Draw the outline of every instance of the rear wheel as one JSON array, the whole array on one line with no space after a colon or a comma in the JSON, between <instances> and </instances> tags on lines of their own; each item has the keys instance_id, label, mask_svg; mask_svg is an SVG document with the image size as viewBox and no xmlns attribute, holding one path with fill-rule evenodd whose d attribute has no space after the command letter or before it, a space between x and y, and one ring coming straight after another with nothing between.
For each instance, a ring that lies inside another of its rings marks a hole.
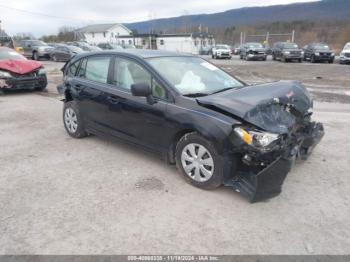
<instances>
[{"instance_id":1,"label":"rear wheel","mask_svg":"<svg viewBox=\"0 0 350 262\"><path fill-rule=\"evenodd\" d=\"M63 120L65 128L67 132L71 137L76 138L82 138L87 136L87 132L85 131L84 124L80 115L78 107L74 101L69 101L64 104L63 115Z\"/></svg>"},{"instance_id":2,"label":"rear wheel","mask_svg":"<svg viewBox=\"0 0 350 262\"><path fill-rule=\"evenodd\" d=\"M33 52L32 58L34 58L32 59L38 61L39 60L39 56L37 52Z\"/></svg>"},{"instance_id":3,"label":"rear wheel","mask_svg":"<svg viewBox=\"0 0 350 262\"><path fill-rule=\"evenodd\" d=\"M311 58L311 63L316 63L316 59L314 55L312 55Z\"/></svg>"},{"instance_id":4,"label":"rear wheel","mask_svg":"<svg viewBox=\"0 0 350 262\"><path fill-rule=\"evenodd\" d=\"M224 162L216 150L212 143L207 140L194 131L193 133L187 134L181 138L176 147L176 163L177 167L182 173L188 182L197 187L204 189L214 189L220 186L223 181L223 170Z\"/></svg>"}]
</instances>

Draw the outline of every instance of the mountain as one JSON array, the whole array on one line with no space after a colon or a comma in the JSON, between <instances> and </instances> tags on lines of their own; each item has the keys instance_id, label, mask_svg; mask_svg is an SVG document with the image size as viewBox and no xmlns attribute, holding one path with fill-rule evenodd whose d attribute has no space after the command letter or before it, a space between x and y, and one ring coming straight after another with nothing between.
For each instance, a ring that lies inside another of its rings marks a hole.
<instances>
[{"instance_id":1,"label":"mountain","mask_svg":"<svg viewBox=\"0 0 350 262\"><path fill-rule=\"evenodd\" d=\"M277 21L294 21L301 20L324 21L350 21L350 0L322 0L322 1L302 3L297 3L285 5L278 5L263 7L254 7L234 9L223 12L210 14L203 14L183 16L170 18L157 19L152 21L147 21L125 24L128 28L136 30L140 33L148 33L152 28L157 31L170 32L176 28L182 27L186 25L197 26L202 25L203 27L215 28L242 25L250 25L260 23L265 23Z\"/></svg>"}]
</instances>

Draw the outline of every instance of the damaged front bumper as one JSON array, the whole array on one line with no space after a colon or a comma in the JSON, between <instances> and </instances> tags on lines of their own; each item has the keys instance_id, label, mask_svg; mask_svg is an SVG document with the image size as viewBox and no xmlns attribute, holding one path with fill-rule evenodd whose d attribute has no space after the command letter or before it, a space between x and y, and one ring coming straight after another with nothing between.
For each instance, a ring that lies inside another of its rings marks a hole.
<instances>
[{"instance_id":1,"label":"damaged front bumper","mask_svg":"<svg viewBox=\"0 0 350 262\"><path fill-rule=\"evenodd\" d=\"M0 79L0 89L6 90L7 89L16 90L23 89L27 89L32 90L47 86L47 79L46 75L38 75L40 76L20 77L14 77L2 79Z\"/></svg>"},{"instance_id":2,"label":"damaged front bumper","mask_svg":"<svg viewBox=\"0 0 350 262\"><path fill-rule=\"evenodd\" d=\"M268 164L264 164L266 159L259 161L259 156L254 155L255 161L255 166L248 161L244 161L244 168L238 170L234 177L224 182L225 186L230 186L236 191L240 193L252 203L274 197L280 194L284 180L294 164L297 158L306 159L312 152L315 147L320 141L324 135L324 129L322 124L312 122L308 127L306 131L302 134L302 138L298 138L298 143L288 145L283 152ZM250 152L246 152L245 157L250 160ZM257 162L261 165L260 169L256 167Z\"/></svg>"}]
</instances>

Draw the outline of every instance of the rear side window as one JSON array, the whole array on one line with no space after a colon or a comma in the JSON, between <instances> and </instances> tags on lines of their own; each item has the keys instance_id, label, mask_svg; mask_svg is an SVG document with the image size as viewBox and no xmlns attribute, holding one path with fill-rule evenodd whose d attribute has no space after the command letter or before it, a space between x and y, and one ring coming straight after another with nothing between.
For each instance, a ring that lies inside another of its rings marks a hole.
<instances>
[{"instance_id":1,"label":"rear side window","mask_svg":"<svg viewBox=\"0 0 350 262\"><path fill-rule=\"evenodd\" d=\"M75 76L77 72L80 61L80 60L76 62L71 65L70 66L68 70L68 76Z\"/></svg>"},{"instance_id":2,"label":"rear side window","mask_svg":"<svg viewBox=\"0 0 350 262\"><path fill-rule=\"evenodd\" d=\"M109 67L111 59L110 57L102 56L95 56L83 60L80 68L78 76L89 80L101 83L105 83L106 84L108 79Z\"/></svg>"}]
</instances>

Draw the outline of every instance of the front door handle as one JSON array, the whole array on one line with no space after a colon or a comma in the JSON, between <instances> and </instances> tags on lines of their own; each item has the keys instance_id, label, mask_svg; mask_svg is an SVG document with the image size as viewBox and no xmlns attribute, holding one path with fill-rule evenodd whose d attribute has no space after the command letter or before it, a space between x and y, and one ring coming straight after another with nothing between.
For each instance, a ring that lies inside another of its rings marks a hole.
<instances>
[{"instance_id":1,"label":"front door handle","mask_svg":"<svg viewBox=\"0 0 350 262\"><path fill-rule=\"evenodd\" d=\"M111 95L107 97L107 99L110 103L115 104L117 104L126 100L125 98L117 96Z\"/></svg>"}]
</instances>

